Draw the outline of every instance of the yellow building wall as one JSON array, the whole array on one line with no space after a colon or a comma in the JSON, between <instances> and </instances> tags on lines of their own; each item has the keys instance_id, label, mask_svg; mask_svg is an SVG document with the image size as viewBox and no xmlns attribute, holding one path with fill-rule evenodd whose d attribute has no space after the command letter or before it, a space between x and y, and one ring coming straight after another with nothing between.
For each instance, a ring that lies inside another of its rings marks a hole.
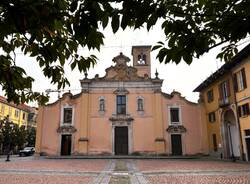
<instances>
[{"instance_id":1,"label":"yellow building wall","mask_svg":"<svg viewBox=\"0 0 250 184\"><path fill-rule=\"evenodd\" d=\"M250 57L248 58L236 67L234 68L233 73L237 73L238 72L243 68L245 68L245 72L246 78L247 88L244 89L240 91L236 92L237 105L240 106L247 103L250 105L250 61ZM241 131L241 135L242 139L244 153L247 154L246 144L245 139L245 130L250 129L250 115L242 117L239 117ZM247 159L250 160L250 158Z\"/></svg>"},{"instance_id":2,"label":"yellow building wall","mask_svg":"<svg viewBox=\"0 0 250 184\"><path fill-rule=\"evenodd\" d=\"M9 120L16 124L18 124L20 126L27 126L28 118L28 113L24 111L14 107L7 104L3 103L0 102L0 118L3 119L8 116L9 116ZM15 115L15 111L18 111L18 115ZM23 114L25 114L25 116L23 119Z\"/></svg>"},{"instance_id":3,"label":"yellow building wall","mask_svg":"<svg viewBox=\"0 0 250 184\"><path fill-rule=\"evenodd\" d=\"M210 152L213 152L214 148L213 141L213 137L212 139L213 134L216 134L217 145L219 149L220 144L221 145L222 145L221 126L221 115L219 111L220 107L219 106L219 97L220 99L219 90L219 84L229 79L230 93L229 100L231 104L232 102L233 104L234 100L233 83L232 78L230 74L226 74L228 75L223 76L213 83L207 88L202 91L201 94L203 100L203 104L205 109L205 112L207 128L208 144ZM213 90L213 100L212 102L208 102L207 96L207 92L210 90ZM209 116L208 116L210 112L215 112L215 122L209 122Z\"/></svg>"}]
</instances>

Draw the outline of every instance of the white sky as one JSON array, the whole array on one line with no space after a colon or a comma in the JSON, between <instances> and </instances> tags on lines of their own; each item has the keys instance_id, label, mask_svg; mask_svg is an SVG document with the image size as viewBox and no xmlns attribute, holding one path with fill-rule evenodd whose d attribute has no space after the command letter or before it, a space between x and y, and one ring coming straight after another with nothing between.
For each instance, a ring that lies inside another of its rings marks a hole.
<instances>
[{"instance_id":1,"label":"white sky","mask_svg":"<svg viewBox=\"0 0 250 184\"><path fill-rule=\"evenodd\" d=\"M191 65L187 65L183 61L177 65L172 63L166 64L160 64L156 57L158 51L153 51L151 54L151 69L152 77L154 77L156 68L157 68L160 78L165 80L162 87L162 92L170 93L174 90L181 92L184 97L193 102L197 102L198 98L198 93L192 93L193 89L196 87L219 67L224 63L216 60L216 56L220 49L214 49L199 59L195 59ZM148 32L146 29L135 30L127 29L124 32L121 28L116 34L112 34L111 28L105 29L104 34L105 37L104 44L100 51L88 51L88 49L82 49L78 52L87 57L88 54L95 54L99 60L95 67L90 69L88 76L90 78L94 77L95 74L99 74L100 77L105 75L105 69L114 64L111 60L121 52L131 59L130 65L132 65L131 49L133 45L154 45L159 41L164 41L165 39L164 33L161 29L161 25L158 24ZM17 51L16 63L25 69L28 75L32 76L36 80L33 84L33 90L43 92L47 89L56 89L56 86L51 85L49 80L43 76L42 72L38 64L36 63L35 58L28 57ZM77 71L78 70L71 71L70 67L66 63L65 68L66 74L72 86L65 88L70 90L74 95L80 91L80 79L84 78L84 74ZM50 102L57 100L57 93L50 93ZM1 90L0 95L5 95ZM36 103L30 103L30 105L36 105Z\"/></svg>"}]
</instances>

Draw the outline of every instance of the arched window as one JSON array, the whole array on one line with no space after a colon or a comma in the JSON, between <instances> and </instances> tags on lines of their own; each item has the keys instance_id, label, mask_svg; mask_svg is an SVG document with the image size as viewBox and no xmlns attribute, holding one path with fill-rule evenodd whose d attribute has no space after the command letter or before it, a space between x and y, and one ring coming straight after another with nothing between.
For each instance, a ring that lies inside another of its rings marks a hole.
<instances>
[{"instance_id":1,"label":"arched window","mask_svg":"<svg viewBox=\"0 0 250 184\"><path fill-rule=\"evenodd\" d=\"M141 59L141 55L138 55L138 61L142 60Z\"/></svg>"},{"instance_id":2,"label":"arched window","mask_svg":"<svg viewBox=\"0 0 250 184\"><path fill-rule=\"evenodd\" d=\"M143 100L142 98L138 98L137 101L137 110L140 111L144 111L144 107Z\"/></svg>"},{"instance_id":3,"label":"arched window","mask_svg":"<svg viewBox=\"0 0 250 184\"><path fill-rule=\"evenodd\" d=\"M138 59L137 63L140 64L146 64L146 55L142 53L139 55L138 54Z\"/></svg>"},{"instance_id":4,"label":"arched window","mask_svg":"<svg viewBox=\"0 0 250 184\"><path fill-rule=\"evenodd\" d=\"M105 111L105 101L102 97L99 101L99 111Z\"/></svg>"},{"instance_id":5,"label":"arched window","mask_svg":"<svg viewBox=\"0 0 250 184\"><path fill-rule=\"evenodd\" d=\"M146 56L147 55L143 54L143 59L144 63L142 64L146 64Z\"/></svg>"}]
</instances>

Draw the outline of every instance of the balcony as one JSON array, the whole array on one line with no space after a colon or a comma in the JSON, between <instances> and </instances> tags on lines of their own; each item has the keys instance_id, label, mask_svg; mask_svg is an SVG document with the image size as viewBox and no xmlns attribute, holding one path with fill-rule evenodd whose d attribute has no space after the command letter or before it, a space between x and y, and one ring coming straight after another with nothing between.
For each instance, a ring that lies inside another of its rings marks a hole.
<instances>
[{"instance_id":1,"label":"balcony","mask_svg":"<svg viewBox=\"0 0 250 184\"><path fill-rule=\"evenodd\" d=\"M229 97L223 97L223 98L218 100L219 102L219 107L224 107L229 105L230 104L230 100Z\"/></svg>"}]
</instances>

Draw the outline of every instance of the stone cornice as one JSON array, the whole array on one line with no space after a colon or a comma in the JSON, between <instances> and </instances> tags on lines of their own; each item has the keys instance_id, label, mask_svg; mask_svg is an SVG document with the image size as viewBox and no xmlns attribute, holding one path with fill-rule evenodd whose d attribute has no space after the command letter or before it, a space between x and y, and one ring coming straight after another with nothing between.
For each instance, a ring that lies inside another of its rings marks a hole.
<instances>
[{"instance_id":1,"label":"stone cornice","mask_svg":"<svg viewBox=\"0 0 250 184\"><path fill-rule=\"evenodd\" d=\"M109 118L110 121L115 122L120 121L124 121L129 122L134 120L135 119L128 114L124 115L120 115L114 114Z\"/></svg>"},{"instance_id":2,"label":"stone cornice","mask_svg":"<svg viewBox=\"0 0 250 184\"><path fill-rule=\"evenodd\" d=\"M172 133L184 133L188 130L182 125L170 125L166 130L167 132Z\"/></svg>"},{"instance_id":3,"label":"stone cornice","mask_svg":"<svg viewBox=\"0 0 250 184\"><path fill-rule=\"evenodd\" d=\"M57 133L74 133L78 130L76 128L70 125L71 126L61 126L57 129Z\"/></svg>"}]
</instances>

